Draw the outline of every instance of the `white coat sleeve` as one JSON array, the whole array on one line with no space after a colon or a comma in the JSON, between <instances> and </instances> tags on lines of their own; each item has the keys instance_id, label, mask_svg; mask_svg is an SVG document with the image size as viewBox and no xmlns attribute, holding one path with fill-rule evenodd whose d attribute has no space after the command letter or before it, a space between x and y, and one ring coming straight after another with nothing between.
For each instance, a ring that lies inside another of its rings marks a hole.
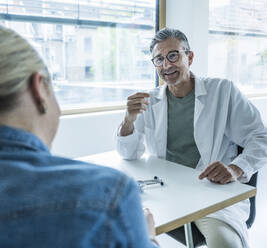
<instances>
[{"instance_id":1,"label":"white coat sleeve","mask_svg":"<svg viewBox=\"0 0 267 248\"><path fill-rule=\"evenodd\" d=\"M144 138L144 121L143 114L139 114L137 117L136 121L134 123L134 130L132 134L127 136L121 136L119 135L120 131L120 126L117 132L116 138L117 140L117 150L123 159L132 160L137 159L141 157L145 151Z\"/></svg>"},{"instance_id":2,"label":"white coat sleeve","mask_svg":"<svg viewBox=\"0 0 267 248\"><path fill-rule=\"evenodd\" d=\"M267 163L267 131L261 119L260 113L252 103L245 97L241 93L232 83L231 89L231 93L229 105L229 109L227 122L226 127L226 135L233 141L240 146L244 148L243 152L231 162L236 165L242 169L244 173L242 177L239 180L242 182L248 182L251 176L261 167Z\"/></svg>"}]
</instances>

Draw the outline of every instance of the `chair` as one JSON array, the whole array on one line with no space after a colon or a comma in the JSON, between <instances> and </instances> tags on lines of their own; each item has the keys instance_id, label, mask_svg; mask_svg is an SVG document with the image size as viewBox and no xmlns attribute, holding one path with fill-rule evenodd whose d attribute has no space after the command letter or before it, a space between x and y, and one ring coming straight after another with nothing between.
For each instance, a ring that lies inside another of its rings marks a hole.
<instances>
[{"instance_id":1,"label":"chair","mask_svg":"<svg viewBox=\"0 0 267 248\"><path fill-rule=\"evenodd\" d=\"M255 196L250 198L249 197L250 203L250 214L248 220L247 219L246 223L248 229L251 228L251 227L254 222L256 214L256 200ZM251 180L247 183L246 184L251 186L256 187L257 185L258 172L255 172L250 179ZM239 146L238 147L238 155L242 153L243 152L243 148Z\"/></svg>"},{"instance_id":2,"label":"chair","mask_svg":"<svg viewBox=\"0 0 267 248\"><path fill-rule=\"evenodd\" d=\"M206 245L206 241L205 238L192 221L191 225L193 238L193 242L195 247ZM255 219L256 213L256 201L255 196L250 198L249 197L250 203L250 214L248 219L246 223L248 230L252 225ZM167 233L167 234L185 245L186 245L185 237L184 232L184 227L180 227L172 231ZM257 172L252 175L252 176L249 182L245 184L256 187L257 183L258 172ZM238 146L238 155L242 153L243 149L242 147Z\"/></svg>"},{"instance_id":3,"label":"chair","mask_svg":"<svg viewBox=\"0 0 267 248\"><path fill-rule=\"evenodd\" d=\"M256 200L255 196L250 198L249 197L250 203L250 214L248 220L246 222L248 230L250 227L251 229L251 227L254 222L256 214ZM258 172L254 173L256 174L253 174L249 182L245 184L256 187L257 183Z\"/></svg>"}]
</instances>

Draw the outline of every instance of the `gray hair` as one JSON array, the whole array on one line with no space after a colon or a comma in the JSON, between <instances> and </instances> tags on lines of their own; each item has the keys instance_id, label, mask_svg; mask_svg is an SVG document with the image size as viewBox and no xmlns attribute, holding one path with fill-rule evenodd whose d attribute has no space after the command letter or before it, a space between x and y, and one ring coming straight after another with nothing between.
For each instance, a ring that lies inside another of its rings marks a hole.
<instances>
[{"instance_id":1,"label":"gray hair","mask_svg":"<svg viewBox=\"0 0 267 248\"><path fill-rule=\"evenodd\" d=\"M51 80L47 67L38 53L28 42L14 31L5 27L0 25L0 112L4 112L13 109L18 103L19 97L22 92L28 87L30 81L33 74L37 72L41 74L44 78L46 82L51 82Z\"/></svg>"},{"instance_id":2,"label":"gray hair","mask_svg":"<svg viewBox=\"0 0 267 248\"><path fill-rule=\"evenodd\" d=\"M190 48L188 40L185 34L182 32L176 29L166 28L164 28L162 29L156 33L154 37L151 42L150 47L150 51L152 54L153 49L156 44L165 40L166 39L171 38L175 38L181 42L183 42L184 48L187 50L185 51L190 51Z\"/></svg>"}]
</instances>

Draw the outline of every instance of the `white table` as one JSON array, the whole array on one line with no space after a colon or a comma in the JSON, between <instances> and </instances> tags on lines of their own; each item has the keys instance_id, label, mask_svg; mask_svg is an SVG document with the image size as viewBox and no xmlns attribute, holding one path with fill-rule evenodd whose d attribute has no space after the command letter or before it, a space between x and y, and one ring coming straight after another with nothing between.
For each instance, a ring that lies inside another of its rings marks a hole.
<instances>
[{"instance_id":1,"label":"white table","mask_svg":"<svg viewBox=\"0 0 267 248\"><path fill-rule=\"evenodd\" d=\"M155 222L156 230L157 235L173 230L181 226L185 225L187 244L188 247L194 247L193 245L190 222L198 219L243 200L256 195L256 188L237 182L224 185L215 184L205 179L201 180L198 179L199 171L174 163L151 156L145 155L139 160L128 161L121 158L116 151L103 153L79 158L81 160L111 167L124 172L136 180L142 180L153 179L154 176L157 176L163 180L164 186L158 185L147 187L142 195L141 194L143 206L149 208L153 214Z\"/></svg>"}]
</instances>

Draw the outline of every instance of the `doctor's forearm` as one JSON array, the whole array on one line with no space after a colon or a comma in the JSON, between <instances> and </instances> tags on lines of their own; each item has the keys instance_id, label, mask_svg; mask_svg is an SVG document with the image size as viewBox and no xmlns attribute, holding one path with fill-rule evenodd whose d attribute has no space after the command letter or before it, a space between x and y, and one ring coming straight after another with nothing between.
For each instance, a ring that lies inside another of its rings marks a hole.
<instances>
[{"instance_id":1,"label":"doctor's forearm","mask_svg":"<svg viewBox=\"0 0 267 248\"><path fill-rule=\"evenodd\" d=\"M133 133L134 129L134 125L133 122L129 121L126 119L122 122L120 130L120 136L127 136Z\"/></svg>"}]
</instances>

